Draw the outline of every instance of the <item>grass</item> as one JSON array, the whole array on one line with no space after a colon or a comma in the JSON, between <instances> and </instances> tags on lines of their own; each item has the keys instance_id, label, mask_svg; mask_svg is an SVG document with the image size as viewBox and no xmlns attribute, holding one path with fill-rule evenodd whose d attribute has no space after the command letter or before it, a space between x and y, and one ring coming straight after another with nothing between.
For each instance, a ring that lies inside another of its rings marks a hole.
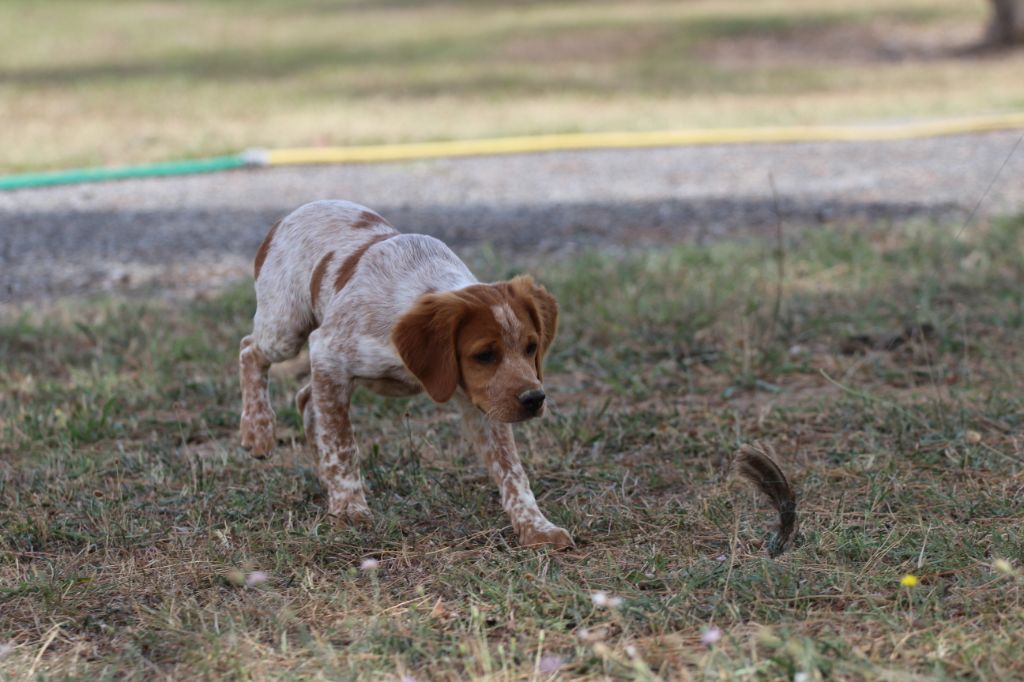
<instances>
[{"instance_id":1,"label":"grass","mask_svg":"<svg viewBox=\"0 0 1024 682\"><path fill-rule=\"evenodd\" d=\"M959 50L981 36L988 4L980 0L870 0L853 5L802 0L673 2L658 0L587 2L403 1L199 2L88 0L7 0L0 9L0 172L175 159L235 152L248 147L377 143L575 131L646 130L747 125L840 123L1019 111L1024 103L1024 53L967 56Z\"/></svg>"},{"instance_id":2,"label":"grass","mask_svg":"<svg viewBox=\"0 0 1024 682\"><path fill-rule=\"evenodd\" d=\"M578 539L578 550L558 554L519 549L480 466L459 442L456 415L421 398L388 401L360 392L354 406L376 522L369 530L336 529L325 519L322 494L290 397L301 381L302 366L279 366L273 389L281 445L271 462L253 462L236 448L236 348L254 307L248 284L192 303L111 299L66 302L4 315L0 330L0 679L296 679L551 679L554 667L562 678L615 679L865 679L1005 679L1022 677L1024 466L1024 360L1019 341L1024 323L1024 220L973 227L956 241L938 225L871 226L803 234L787 242L780 312L775 316L776 270L770 247L755 241L615 256L592 254L557 263L478 261L480 274L496 278L529 267L559 296L564 316L546 382L557 406L549 417L518 429L520 446L542 507ZM801 493L802 541L779 560L767 559L762 544L771 516L762 500L727 477L727 464L738 444L758 438L773 444ZM886 336L910 324L933 324L934 334L889 349L846 355L838 351L852 335ZM600 590L623 599L621 606L602 609L590 596ZM709 647L700 638L713 626L723 637ZM920 577L914 588L899 585L905 573ZM379 561L377 570L359 570L366 557Z\"/></svg>"}]
</instances>

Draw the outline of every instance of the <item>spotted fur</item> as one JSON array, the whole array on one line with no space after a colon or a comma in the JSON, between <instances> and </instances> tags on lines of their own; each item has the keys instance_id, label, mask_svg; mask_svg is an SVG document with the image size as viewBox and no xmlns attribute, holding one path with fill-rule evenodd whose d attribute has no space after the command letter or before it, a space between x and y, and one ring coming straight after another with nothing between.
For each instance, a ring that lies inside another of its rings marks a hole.
<instances>
[{"instance_id":1,"label":"spotted fur","mask_svg":"<svg viewBox=\"0 0 1024 682\"><path fill-rule=\"evenodd\" d=\"M328 492L328 512L342 521L365 521L372 518L359 469L359 453L348 416L353 387L360 384L383 395L411 395L424 390L438 403L453 399L462 411L465 434L478 450L522 545L572 546L570 534L548 521L537 505L516 450L511 424L543 414L542 362L557 330L557 301L529 277L481 285L464 264L444 243L425 235L400 234L376 213L347 201L319 201L301 207L277 224L261 248L254 331L241 342L239 361L243 400L240 428L241 442L257 457L267 456L274 447L274 416L269 403L267 374L270 364L294 357L308 340L312 380L295 397L309 440L319 452L319 474Z\"/></svg>"}]
</instances>

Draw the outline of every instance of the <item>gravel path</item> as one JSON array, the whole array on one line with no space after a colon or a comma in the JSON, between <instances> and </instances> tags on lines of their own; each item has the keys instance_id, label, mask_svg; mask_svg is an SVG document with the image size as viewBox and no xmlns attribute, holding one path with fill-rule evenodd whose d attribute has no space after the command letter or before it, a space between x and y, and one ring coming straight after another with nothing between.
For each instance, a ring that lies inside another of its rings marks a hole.
<instances>
[{"instance_id":1,"label":"gravel path","mask_svg":"<svg viewBox=\"0 0 1024 682\"><path fill-rule=\"evenodd\" d=\"M149 287L198 289L247 276L253 254L271 223L301 204L317 198L346 198L374 207L400 229L437 235L459 251L489 243L498 253L555 252L585 248L624 248L762 232L773 229L777 215L768 174L773 176L786 229L838 222L922 217L960 224L982 195L1022 133L997 133L893 142L775 144L570 152L366 165L281 167L176 178L137 180L0 193L0 303L15 303L61 295ZM998 178L980 214L997 215L1024 210L1024 144L1020 145Z\"/></svg>"}]
</instances>

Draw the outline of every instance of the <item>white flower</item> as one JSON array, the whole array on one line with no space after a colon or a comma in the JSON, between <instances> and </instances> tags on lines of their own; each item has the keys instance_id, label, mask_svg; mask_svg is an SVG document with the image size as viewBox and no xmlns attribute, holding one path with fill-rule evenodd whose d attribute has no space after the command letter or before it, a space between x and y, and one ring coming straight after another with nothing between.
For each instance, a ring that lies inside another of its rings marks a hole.
<instances>
[{"instance_id":1,"label":"white flower","mask_svg":"<svg viewBox=\"0 0 1024 682\"><path fill-rule=\"evenodd\" d=\"M592 601L595 606L599 608L616 608L622 605L623 601L622 597L608 595L605 591L598 591L591 594Z\"/></svg>"},{"instance_id":2,"label":"white flower","mask_svg":"<svg viewBox=\"0 0 1024 682\"><path fill-rule=\"evenodd\" d=\"M375 570L379 567L379 563L376 559L370 558L366 558L361 562L360 566L360 570L365 571L370 571Z\"/></svg>"}]
</instances>

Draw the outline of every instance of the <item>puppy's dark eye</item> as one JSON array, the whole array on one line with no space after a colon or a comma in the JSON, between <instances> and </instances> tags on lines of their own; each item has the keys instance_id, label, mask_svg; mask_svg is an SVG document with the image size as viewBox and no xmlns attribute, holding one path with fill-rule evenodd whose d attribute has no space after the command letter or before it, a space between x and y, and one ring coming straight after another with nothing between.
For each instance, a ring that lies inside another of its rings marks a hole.
<instances>
[{"instance_id":1,"label":"puppy's dark eye","mask_svg":"<svg viewBox=\"0 0 1024 682\"><path fill-rule=\"evenodd\" d=\"M472 355L473 359L480 364L492 364L496 361L497 357L496 353L492 350L488 350Z\"/></svg>"},{"instance_id":2,"label":"puppy's dark eye","mask_svg":"<svg viewBox=\"0 0 1024 682\"><path fill-rule=\"evenodd\" d=\"M530 356L534 355L537 351L537 342L530 342L526 349L526 355Z\"/></svg>"}]
</instances>

